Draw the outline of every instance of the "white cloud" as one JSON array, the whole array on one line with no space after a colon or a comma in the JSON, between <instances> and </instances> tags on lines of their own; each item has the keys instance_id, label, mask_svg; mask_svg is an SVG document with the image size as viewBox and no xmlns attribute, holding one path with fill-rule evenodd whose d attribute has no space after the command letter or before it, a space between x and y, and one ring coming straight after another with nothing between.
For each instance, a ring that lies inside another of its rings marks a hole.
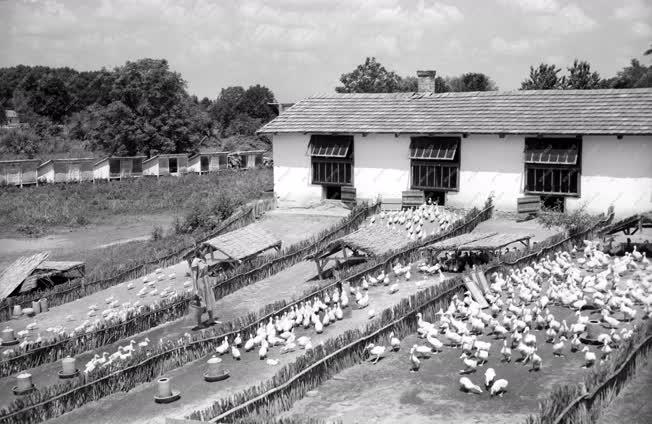
<instances>
[{"instance_id":1,"label":"white cloud","mask_svg":"<svg viewBox=\"0 0 652 424\"><path fill-rule=\"evenodd\" d=\"M615 9L614 16L619 19L628 20L637 20L648 17L652 12L652 7L640 0L633 0L629 1L624 5Z\"/></svg>"},{"instance_id":2,"label":"white cloud","mask_svg":"<svg viewBox=\"0 0 652 424\"><path fill-rule=\"evenodd\" d=\"M583 9L576 5L572 4L565 6L553 15L536 16L535 20L535 24L541 32L548 32L552 34L570 34L590 31L597 26L597 22L585 13Z\"/></svg>"},{"instance_id":3,"label":"white cloud","mask_svg":"<svg viewBox=\"0 0 652 424\"><path fill-rule=\"evenodd\" d=\"M535 43L525 39L521 39L512 41L506 41L503 37L497 36L492 39L490 45L493 50L498 53L507 54L521 54L526 52L532 49Z\"/></svg>"},{"instance_id":4,"label":"white cloud","mask_svg":"<svg viewBox=\"0 0 652 424\"><path fill-rule=\"evenodd\" d=\"M646 38L652 36L652 27L648 24L644 22L635 22L632 26L631 28L633 33L638 36L642 38Z\"/></svg>"},{"instance_id":5,"label":"white cloud","mask_svg":"<svg viewBox=\"0 0 652 424\"><path fill-rule=\"evenodd\" d=\"M514 6L526 12L534 12L551 13L555 12L560 9L559 3L555 0L502 0L502 3Z\"/></svg>"}]
</instances>

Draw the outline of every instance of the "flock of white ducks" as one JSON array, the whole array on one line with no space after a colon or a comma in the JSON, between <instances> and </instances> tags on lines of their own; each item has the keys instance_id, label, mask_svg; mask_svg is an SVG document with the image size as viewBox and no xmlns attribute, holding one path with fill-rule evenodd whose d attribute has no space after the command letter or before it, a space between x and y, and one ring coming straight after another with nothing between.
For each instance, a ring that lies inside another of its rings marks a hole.
<instances>
[{"instance_id":1,"label":"flock of white ducks","mask_svg":"<svg viewBox=\"0 0 652 424\"><path fill-rule=\"evenodd\" d=\"M442 208L428 200L428 202L423 204L417 208L397 211L382 211L378 216L380 224L384 222L388 228L397 229L404 228L410 240L425 239L427 235L424 225L427 222L438 224L432 231L432 235L448 230L460 216L454 212ZM377 221L375 215L369 220L371 226L375 225Z\"/></svg>"},{"instance_id":2,"label":"flock of white ducks","mask_svg":"<svg viewBox=\"0 0 652 424\"><path fill-rule=\"evenodd\" d=\"M464 392L480 394L484 391L468 377L490 361L491 341L480 341L479 336L490 336L501 345L499 360L504 363L512 362L512 351L519 355L516 361L534 372L543 368L543 360L539 354L546 344L550 344L553 357L563 357L570 352L583 354L583 368L592 367L598 360L603 361L624 341L632 337L633 331L624 326L622 321L632 321L637 315L637 305L646 317L652 316L652 278L644 272L650 262L645 255L635 251L620 258L610 256L597 249L597 243L586 241L581 252L576 248L549 256L522 269L512 269L507 274L493 273L490 291L486 296L490 308L485 313L467 291L461 299L455 295L447 309L436 312L437 323L426 322L421 314L417 314L418 336L425 340L426 344L414 344L408 352L412 373L419 370L422 359L442 351L446 347L460 348L462 352L460 356L463 366L461 370L460 387ZM485 375L485 388L491 396L503 394L507 390L508 380L497 377L494 368L487 368ZM590 320L599 320L601 331L596 337L599 353L580 340L586 333ZM371 359L375 364L388 350L383 346L371 344L367 348ZM574 311L576 322L569 323L566 319L559 319L564 312L552 313L551 306L568 308ZM389 336L391 351L399 351L401 342L392 332ZM582 314L587 304L596 310L593 317ZM621 279L625 273L632 277L625 281Z\"/></svg>"}]
</instances>

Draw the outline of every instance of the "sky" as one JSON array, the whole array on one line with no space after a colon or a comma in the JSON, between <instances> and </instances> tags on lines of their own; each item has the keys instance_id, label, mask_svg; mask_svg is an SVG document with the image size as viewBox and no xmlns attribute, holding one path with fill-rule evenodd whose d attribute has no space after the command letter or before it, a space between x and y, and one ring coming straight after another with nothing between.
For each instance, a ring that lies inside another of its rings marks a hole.
<instances>
[{"instance_id":1,"label":"sky","mask_svg":"<svg viewBox=\"0 0 652 424\"><path fill-rule=\"evenodd\" d=\"M278 100L292 102L310 95L333 92L341 74L352 70L368 56L374 56L387 68L405 76L415 75L417 70L435 69L438 75L458 75L465 72L484 72L493 79L501 90L516 90L529 73L529 66L544 62L566 67L576 58L588 60L603 77L612 76L636 57L649 64L652 56L641 56L652 42L652 0L239 0L0 0L0 67L18 65L69 66L79 70L110 68L144 57L167 59L172 69L181 73L191 94L216 98L222 87L261 84L271 88Z\"/></svg>"}]
</instances>

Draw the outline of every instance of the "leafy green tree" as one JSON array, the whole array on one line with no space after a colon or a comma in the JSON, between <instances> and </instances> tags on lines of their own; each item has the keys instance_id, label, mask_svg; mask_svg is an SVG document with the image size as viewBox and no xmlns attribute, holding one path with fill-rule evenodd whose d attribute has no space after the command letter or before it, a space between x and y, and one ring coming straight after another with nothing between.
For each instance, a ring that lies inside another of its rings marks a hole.
<instances>
[{"instance_id":1,"label":"leafy green tree","mask_svg":"<svg viewBox=\"0 0 652 424\"><path fill-rule=\"evenodd\" d=\"M569 73L566 79L565 89L596 89L603 88L605 85L598 72L592 71L590 64L586 61L582 61L575 59L572 66L567 68Z\"/></svg>"},{"instance_id":2,"label":"leafy green tree","mask_svg":"<svg viewBox=\"0 0 652 424\"><path fill-rule=\"evenodd\" d=\"M530 65L530 71L529 78L521 82L521 90L540 90L561 89L565 84L565 77L557 75L562 71L559 67L558 69L555 64L550 65L542 63L536 68Z\"/></svg>"},{"instance_id":3,"label":"leafy green tree","mask_svg":"<svg viewBox=\"0 0 652 424\"><path fill-rule=\"evenodd\" d=\"M632 59L630 66L628 66L619 71L616 76L609 81L609 86L612 88L635 88L652 87L652 66L647 67L643 65L636 59Z\"/></svg>"},{"instance_id":4,"label":"leafy green tree","mask_svg":"<svg viewBox=\"0 0 652 424\"><path fill-rule=\"evenodd\" d=\"M67 88L62 79L53 74L47 74L38 80L36 89L29 98L29 103L33 111L39 115L48 117L57 123L61 123L71 105L71 98Z\"/></svg>"},{"instance_id":5,"label":"leafy green tree","mask_svg":"<svg viewBox=\"0 0 652 424\"><path fill-rule=\"evenodd\" d=\"M39 142L40 138L33 129L29 128L25 129L21 128L5 130L0 131L0 153L9 153L19 155L25 155L31 158L39 151Z\"/></svg>"},{"instance_id":6,"label":"leafy green tree","mask_svg":"<svg viewBox=\"0 0 652 424\"><path fill-rule=\"evenodd\" d=\"M341 93L387 93L400 91L401 85L401 77L392 71L388 71L383 65L376 61L375 57L367 57L364 63L356 67L352 72L348 73L342 74L340 78L342 85L335 88L336 92Z\"/></svg>"},{"instance_id":7,"label":"leafy green tree","mask_svg":"<svg viewBox=\"0 0 652 424\"><path fill-rule=\"evenodd\" d=\"M215 101L210 111L211 116L217 124L222 134L225 134L231 122L238 114L243 113L243 102L245 91L243 87L237 86L233 86L222 89L219 96Z\"/></svg>"},{"instance_id":8,"label":"leafy green tree","mask_svg":"<svg viewBox=\"0 0 652 424\"><path fill-rule=\"evenodd\" d=\"M276 102L274 95L270 89L264 86L257 84L257 85L249 87L245 92L242 99L241 110L249 116L253 118L261 120L261 122L267 122L275 117L275 113L268 103Z\"/></svg>"},{"instance_id":9,"label":"leafy green tree","mask_svg":"<svg viewBox=\"0 0 652 424\"><path fill-rule=\"evenodd\" d=\"M491 78L485 74L472 72L470 73L465 73L457 77L447 77L446 82L452 92L486 91L490 91L497 90L497 87Z\"/></svg>"}]
</instances>

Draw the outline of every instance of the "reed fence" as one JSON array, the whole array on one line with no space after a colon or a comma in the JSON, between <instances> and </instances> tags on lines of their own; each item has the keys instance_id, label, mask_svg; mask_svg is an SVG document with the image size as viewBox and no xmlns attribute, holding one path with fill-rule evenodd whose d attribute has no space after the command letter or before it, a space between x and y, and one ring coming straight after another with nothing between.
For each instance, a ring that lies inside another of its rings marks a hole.
<instances>
[{"instance_id":1,"label":"reed fence","mask_svg":"<svg viewBox=\"0 0 652 424\"><path fill-rule=\"evenodd\" d=\"M145 305L138 313L134 313L125 321L104 327L89 333L66 335L55 339L50 343L36 347L18 355L0 360L0 377L4 377L20 371L52 362L69 355L71 356L112 343L119 340L142 332L166 322L175 320L187 315L192 294L184 293L175 298L153 305ZM236 274L221 282L215 287L216 299L223 297L245 286L261 280L285 267L292 265L308 251L318 250L335 237L351 231L378 209L378 203L370 206L365 204L353 210L350 215L344 218L330 229L324 231L315 237L291 246L277 255L278 260L265 256L255 260L253 266L246 263L238 269L253 267L250 271L245 270L242 274Z\"/></svg>"},{"instance_id":2,"label":"reed fence","mask_svg":"<svg viewBox=\"0 0 652 424\"><path fill-rule=\"evenodd\" d=\"M6 321L12 318L13 308L17 304L24 308L32 306L32 301L46 298L50 307L58 306L81 298L118 284L138 278L153 272L156 268L169 266L181 262L187 253L195 247L194 246L184 246L175 252L131 268L122 272L115 276L105 279L87 282L82 278L58 285L51 289L30 293L20 296L8 297L0 302L0 321ZM265 212L275 207L275 198L259 200L240 207L228 218L213 230L204 234L200 237L199 242L206 240L249 224Z\"/></svg>"},{"instance_id":3,"label":"reed fence","mask_svg":"<svg viewBox=\"0 0 652 424\"><path fill-rule=\"evenodd\" d=\"M305 368L299 365L282 370L271 380L258 386L219 401L209 408L191 413L185 419L216 422L236 421L240 417L260 413L262 407L269 420L284 410L288 410L295 401L303 397L307 391L317 386L341 370L361 362L362 358L360 347L367 344L373 336L377 336L384 330L392 329L399 337L414 332L415 326L407 326L411 330L406 332L404 327L396 328L398 321L394 321L376 332L367 336L360 336L358 340L352 342ZM487 274L506 267L514 267L539 258L554 251L564 248L573 243L591 236L610 223L613 218L613 210L609 211L608 216L582 232L567 236L563 234L553 235L536 246L517 255L511 254L501 257L504 262L480 267L481 271ZM454 287L448 287L440 296L448 294L453 290L459 290L464 286L462 278L450 280ZM402 318L413 316L419 311L431 303L427 302ZM441 306L437 306L423 311L426 318ZM341 338L335 346L342 346L345 340ZM391 256L390 261L398 259L399 254ZM363 273L369 272L368 267ZM352 335L355 331L346 334ZM342 355L343 359L337 360ZM436 298L430 302L440 299ZM357 274L353 278L361 275Z\"/></svg>"},{"instance_id":4,"label":"reed fence","mask_svg":"<svg viewBox=\"0 0 652 424\"><path fill-rule=\"evenodd\" d=\"M147 355L137 355L127 361L124 367L117 370L101 370L87 378L83 375L66 383L49 386L15 401L7 407L0 410L0 420L8 424L35 423L54 418L88 403L120 391L128 391L139 385L150 381L164 373L180 367L203 357L214 351L214 347L225 337L233 338L237 332L245 334L254 331L261 322L266 322L272 317L279 315L304 301L323 294L337 286L341 287L343 280L341 277L315 291L310 292L293 301L281 301L268 305L257 314L253 313L232 322L224 323L186 339L179 339L177 343L169 342L156 348ZM360 277L366 273L382 268L386 269L392 260L411 260L417 257L419 248L427 244L449 237L473 230L477 224L491 217L493 205L489 198L483 210L472 209L464 219L458 220L452 229L443 234L429 237L424 240L415 242L398 252L391 252L379 258L375 258L372 265L365 269L359 266L352 270L346 269L347 279Z\"/></svg>"}]
</instances>

